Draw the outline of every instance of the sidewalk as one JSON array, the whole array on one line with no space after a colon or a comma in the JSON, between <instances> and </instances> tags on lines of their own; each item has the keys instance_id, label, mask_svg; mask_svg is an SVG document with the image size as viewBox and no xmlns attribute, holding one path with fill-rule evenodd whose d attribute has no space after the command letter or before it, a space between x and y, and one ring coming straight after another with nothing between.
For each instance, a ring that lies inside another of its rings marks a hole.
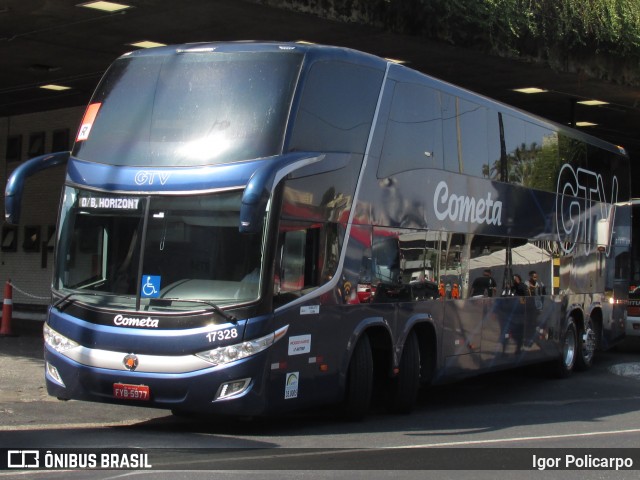
<instances>
[{"instance_id":1,"label":"sidewalk","mask_svg":"<svg viewBox=\"0 0 640 480\"><path fill-rule=\"evenodd\" d=\"M0 337L0 361L4 367L0 371L0 383L3 387L0 391L0 413L12 413L5 411L2 405L8 406L13 402L49 401L56 400L47 395L44 379L43 342L42 330L43 321L18 318L13 318L11 328L13 336Z\"/></svg>"}]
</instances>

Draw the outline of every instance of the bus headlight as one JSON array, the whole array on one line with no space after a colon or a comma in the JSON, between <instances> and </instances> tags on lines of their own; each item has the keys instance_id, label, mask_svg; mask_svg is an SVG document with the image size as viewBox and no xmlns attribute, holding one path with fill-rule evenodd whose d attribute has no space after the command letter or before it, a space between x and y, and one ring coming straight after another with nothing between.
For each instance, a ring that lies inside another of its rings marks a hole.
<instances>
[{"instance_id":1,"label":"bus headlight","mask_svg":"<svg viewBox=\"0 0 640 480\"><path fill-rule=\"evenodd\" d=\"M61 353L71 349L79 346L79 344L72 340L62 335L48 326L45 322L43 329L43 334L45 343L58 352Z\"/></svg>"},{"instance_id":2,"label":"bus headlight","mask_svg":"<svg viewBox=\"0 0 640 480\"><path fill-rule=\"evenodd\" d=\"M274 332L262 337L240 343L217 348L197 353L195 355L200 358L215 365L219 365L228 363L254 355L268 348L285 335L288 329L288 325Z\"/></svg>"}]
</instances>

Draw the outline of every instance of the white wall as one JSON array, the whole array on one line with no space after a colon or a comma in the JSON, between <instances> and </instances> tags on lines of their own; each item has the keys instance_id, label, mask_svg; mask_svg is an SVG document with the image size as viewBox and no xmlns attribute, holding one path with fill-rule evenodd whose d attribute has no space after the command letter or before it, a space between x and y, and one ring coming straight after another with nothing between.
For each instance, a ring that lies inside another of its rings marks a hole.
<instances>
[{"instance_id":1,"label":"white wall","mask_svg":"<svg viewBox=\"0 0 640 480\"><path fill-rule=\"evenodd\" d=\"M58 166L35 175L28 180L25 185L16 252L0 251L0 285L4 288L5 283L9 278L16 287L13 292L13 304L47 305L49 301L50 286L53 269L53 251L47 251L43 257L42 241L46 241L49 228L55 226L61 189L64 181L66 166ZM69 150L71 147L84 111L84 106L64 109L17 116L0 118L0 182L3 192L8 176L16 167L29 158L30 137L35 133L45 132L44 153L52 152L53 132L65 129L69 130ZM8 162L6 157L8 137L21 134L22 151L20 161ZM26 226L36 228L40 233L40 247L38 252L26 252L23 248ZM4 213L4 195L0 203Z\"/></svg>"}]
</instances>

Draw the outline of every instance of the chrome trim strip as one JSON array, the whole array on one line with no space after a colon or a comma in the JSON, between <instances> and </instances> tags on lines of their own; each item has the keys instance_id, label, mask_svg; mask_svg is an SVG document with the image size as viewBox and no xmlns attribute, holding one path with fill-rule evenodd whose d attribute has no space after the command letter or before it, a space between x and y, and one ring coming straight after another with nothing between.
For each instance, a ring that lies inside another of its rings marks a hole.
<instances>
[{"instance_id":1,"label":"chrome trim strip","mask_svg":"<svg viewBox=\"0 0 640 480\"><path fill-rule=\"evenodd\" d=\"M243 185L224 187L219 187L211 189L191 190L162 191L160 190L155 191L141 190L111 190L75 183L77 182L67 181L64 186L80 189L79 190L113 194L118 195L143 196L160 196L164 195L171 196L185 196L209 194L243 190L247 185Z\"/></svg>"},{"instance_id":2,"label":"chrome trim strip","mask_svg":"<svg viewBox=\"0 0 640 480\"><path fill-rule=\"evenodd\" d=\"M166 356L139 354L135 354L138 358L138 365L134 372L147 373L173 374L186 373L213 367L211 363L205 361L193 355L173 356ZM83 365L98 368L128 372L130 371L123 365L123 360L128 353L89 348L81 346L60 353L63 355Z\"/></svg>"},{"instance_id":3,"label":"chrome trim strip","mask_svg":"<svg viewBox=\"0 0 640 480\"><path fill-rule=\"evenodd\" d=\"M215 365L193 354L177 356L140 354L110 351L80 346L58 353L85 366L112 370L129 372L130 370L126 368L123 361L127 355L135 354L138 360L138 365L132 372L167 374L179 374L228 365L226 364ZM286 325L273 332L273 341L264 350L269 348L286 335L289 325ZM239 344L266 337L261 337L256 339L240 341Z\"/></svg>"}]
</instances>

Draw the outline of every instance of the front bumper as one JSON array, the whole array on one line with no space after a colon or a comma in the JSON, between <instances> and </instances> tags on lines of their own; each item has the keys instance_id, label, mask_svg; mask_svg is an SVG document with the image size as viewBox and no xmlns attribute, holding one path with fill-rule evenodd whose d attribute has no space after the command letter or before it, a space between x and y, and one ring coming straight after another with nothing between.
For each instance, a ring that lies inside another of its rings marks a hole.
<instances>
[{"instance_id":1,"label":"front bumper","mask_svg":"<svg viewBox=\"0 0 640 480\"><path fill-rule=\"evenodd\" d=\"M53 396L63 399L71 399L193 412L215 414L259 415L265 413L267 380L267 352L262 352L254 356L242 359L226 365L210 366L187 372L169 373L158 373L106 368L83 364L46 346L45 351L45 375L48 393ZM116 398L114 394L114 384L141 385L148 387L149 395L148 400L127 400ZM246 389L238 395L216 400L223 384L241 379L250 379ZM84 348L83 357L91 358L91 349ZM171 356L163 357L167 365L171 365ZM120 353L121 357L125 357L127 353Z\"/></svg>"},{"instance_id":2,"label":"front bumper","mask_svg":"<svg viewBox=\"0 0 640 480\"><path fill-rule=\"evenodd\" d=\"M625 321L625 332L626 336L636 337L640 336L640 317L634 316L630 316L628 315Z\"/></svg>"}]
</instances>

